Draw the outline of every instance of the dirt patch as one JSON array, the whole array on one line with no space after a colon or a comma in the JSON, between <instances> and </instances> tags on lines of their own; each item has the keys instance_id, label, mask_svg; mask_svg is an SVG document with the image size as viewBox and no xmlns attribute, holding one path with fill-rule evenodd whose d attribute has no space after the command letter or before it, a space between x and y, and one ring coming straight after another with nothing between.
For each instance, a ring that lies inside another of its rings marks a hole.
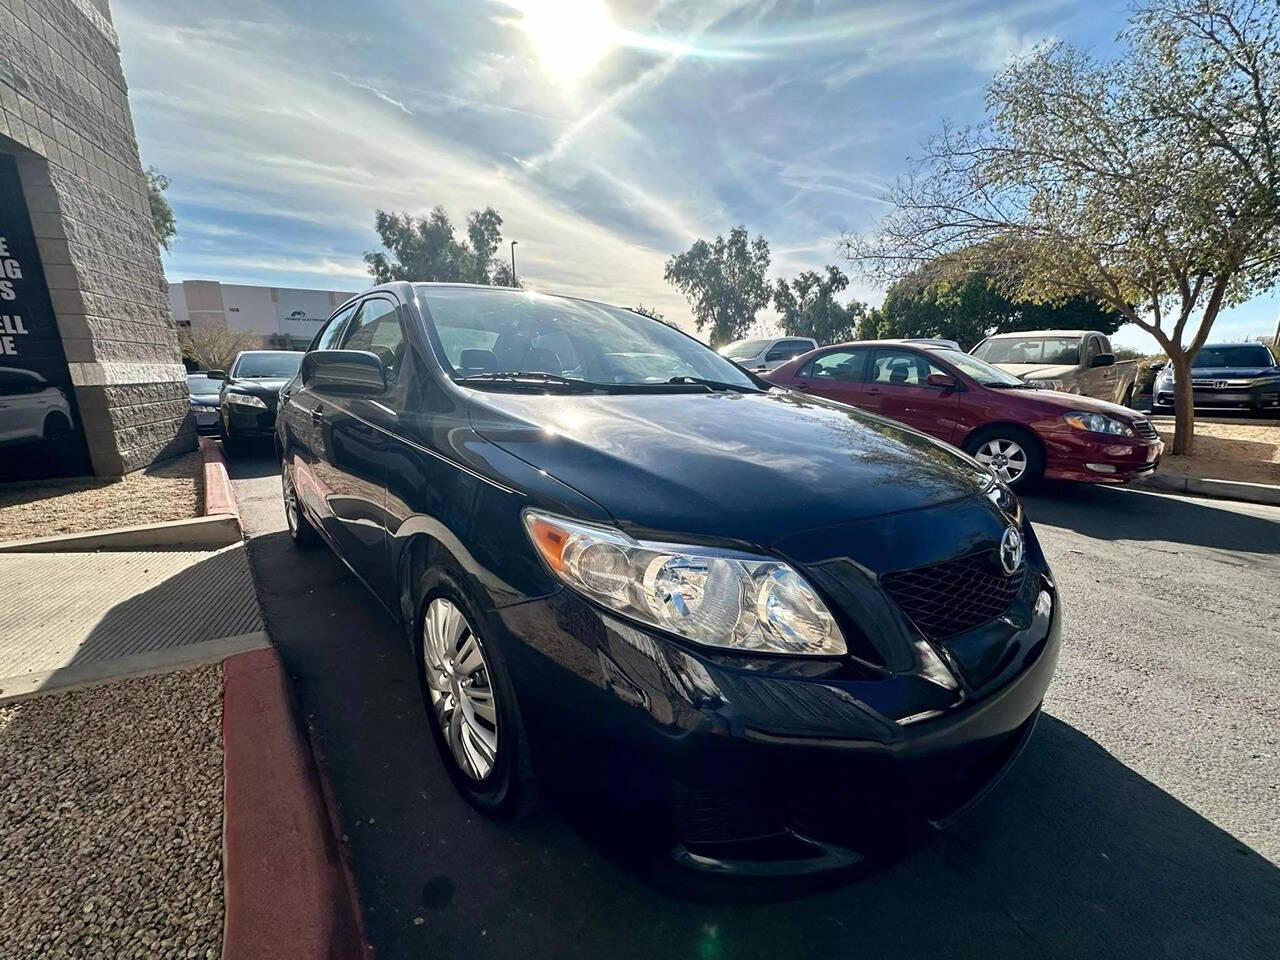
<instances>
[{"instance_id":1,"label":"dirt patch","mask_svg":"<svg viewBox=\"0 0 1280 960\"><path fill-rule=\"evenodd\" d=\"M200 515L202 461L198 451L156 465L115 480L86 478L0 485L0 541L76 533L192 518Z\"/></svg>"},{"instance_id":2,"label":"dirt patch","mask_svg":"<svg viewBox=\"0 0 1280 960\"><path fill-rule=\"evenodd\" d=\"M221 955L223 908L222 841L222 668L218 666L128 680L84 690L32 699L0 708L0 858L0 957L133 958L181 957L215 960Z\"/></svg>"},{"instance_id":3,"label":"dirt patch","mask_svg":"<svg viewBox=\"0 0 1280 960\"><path fill-rule=\"evenodd\" d=\"M1280 485L1280 424L1235 424L1197 423L1195 429L1195 455L1191 458L1166 455L1160 466L1160 473L1226 480ZM1173 423L1158 422L1157 426L1165 442L1171 445L1173 437Z\"/></svg>"}]
</instances>

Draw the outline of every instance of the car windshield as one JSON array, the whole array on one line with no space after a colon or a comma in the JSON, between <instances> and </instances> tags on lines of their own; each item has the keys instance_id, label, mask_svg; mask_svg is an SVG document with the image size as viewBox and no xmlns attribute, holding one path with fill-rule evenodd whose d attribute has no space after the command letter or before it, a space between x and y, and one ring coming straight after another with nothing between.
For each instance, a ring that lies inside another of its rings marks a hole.
<instances>
[{"instance_id":1,"label":"car windshield","mask_svg":"<svg viewBox=\"0 0 1280 960\"><path fill-rule=\"evenodd\" d=\"M281 351L243 352L237 360L232 372L232 377L251 379L291 379L299 370L303 353Z\"/></svg>"},{"instance_id":2,"label":"car windshield","mask_svg":"<svg viewBox=\"0 0 1280 960\"><path fill-rule=\"evenodd\" d=\"M190 395L195 396L215 396L220 393L221 381L210 379L206 374L197 374L186 377Z\"/></svg>"},{"instance_id":3,"label":"car windshield","mask_svg":"<svg viewBox=\"0 0 1280 960\"><path fill-rule=\"evenodd\" d=\"M758 355L773 341L765 339L742 340L731 344L721 349L720 354L725 357L732 359L748 359Z\"/></svg>"},{"instance_id":4,"label":"car windshield","mask_svg":"<svg viewBox=\"0 0 1280 960\"><path fill-rule=\"evenodd\" d=\"M975 381L985 386L1026 386L1025 382L974 356L950 349L929 350L929 355L941 358Z\"/></svg>"},{"instance_id":5,"label":"car windshield","mask_svg":"<svg viewBox=\"0 0 1280 960\"><path fill-rule=\"evenodd\" d=\"M1197 354L1191 364L1192 368L1223 368L1272 367L1275 361L1266 346L1261 344L1240 344L1209 346L1203 347Z\"/></svg>"},{"instance_id":6,"label":"car windshield","mask_svg":"<svg viewBox=\"0 0 1280 960\"><path fill-rule=\"evenodd\" d=\"M455 380L486 384L495 389L520 389L524 380L547 386L644 388L683 382L689 385L719 385L738 390L760 389L748 374L698 341L665 324L624 309L589 302L518 291L418 285L418 293L430 312L430 331Z\"/></svg>"},{"instance_id":7,"label":"car windshield","mask_svg":"<svg viewBox=\"0 0 1280 960\"><path fill-rule=\"evenodd\" d=\"M973 355L990 363L1001 364L1032 364L1075 365L1079 363L1080 337L1056 337L994 338L986 340L973 351Z\"/></svg>"}]
</instances>

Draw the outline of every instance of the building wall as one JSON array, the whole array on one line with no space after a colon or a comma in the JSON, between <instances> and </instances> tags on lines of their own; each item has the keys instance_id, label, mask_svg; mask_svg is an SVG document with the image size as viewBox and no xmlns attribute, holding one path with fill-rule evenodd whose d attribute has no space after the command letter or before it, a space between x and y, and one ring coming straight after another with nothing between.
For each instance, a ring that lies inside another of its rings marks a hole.
<instances>
[{"instance_id":1,"label":"building wall","mask_svg":"<svg viewBox=\"0 0 1280 960\"><path fill-rule=\"evenodd\" d=\"M262 336L267 346L309 343L326 319L344 302L354 296L354 292L228 284L205 280L190 280L170 284L169 291L172 311L180 327L196 329L205 324L222 326L229 330L250 332Z\"/></svg>"},{"instance_id":2,"label":"building wall","mask_svg":"<svg viewBox=\"0 0 1280 960\"><path fill-rule=\"evenodd\" d=\"M15 154L96 474L114 476L195 447L194 425L189 416L184 375L129 108L116 35L105 0L0 0L0 151Z\"/></svg>"}]
</instances>

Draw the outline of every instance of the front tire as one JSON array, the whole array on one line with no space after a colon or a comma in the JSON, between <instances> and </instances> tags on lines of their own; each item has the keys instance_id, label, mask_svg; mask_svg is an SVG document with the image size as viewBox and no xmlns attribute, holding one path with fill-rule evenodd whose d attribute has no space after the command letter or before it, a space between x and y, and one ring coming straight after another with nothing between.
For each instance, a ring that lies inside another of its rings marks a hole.
<instances>
[{"instance_id":1,"label":"front tire","mask_svg":"<svg viewBox=\"0 0 1280 960\"><path fill-rule=\"evenodd\" d=\"M964 444L964 450L985 466L989 468L1012 489L1024 490L1034 486L1043 478L1045 464L1043 450L1038 440L1030 433L1015 426L999 425L977 430Z\"/></svg>"},{"instance_id":2,"label":"front tire","mask_svg":"<svg viewBox=\"0 0 1280 960\"><path fill-rule=\"evenodd\" d=\"M438 572L421 605L417 622L418 673L429 725L443 763L458 790L471 805L490 818L501 820L525 815L535 804L531 753L507 665L492 639L484 636L484 623L470 599L451 577Z\"/></svg>"}]
</instances>

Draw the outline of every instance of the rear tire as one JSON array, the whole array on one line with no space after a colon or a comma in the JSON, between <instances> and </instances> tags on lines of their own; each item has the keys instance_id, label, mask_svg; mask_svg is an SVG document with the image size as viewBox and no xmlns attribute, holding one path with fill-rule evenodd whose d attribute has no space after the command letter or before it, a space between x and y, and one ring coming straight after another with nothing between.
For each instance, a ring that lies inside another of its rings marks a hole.
<instances>
[{"instance_id":1,"label":"rear tire","mask_svg":"<svg viewBox=\"0 0 1280 960\"><path fill-rule=\"evenodd\" d=\"M996 425L978 430L965 441L963 449L993 471L1013 489L1024 490L1033 487L1042 480L1045 466L1043 449L1038 438L1024 429L1009 425Z\"/></svg>"},{"instance_id":2,"label":"rear tire","mask_svg":"<svg viewBox=\"0 0 1280 960\"><path fill-rule=\"evenodd\" d=\"M491 637L485 637L486 624L461 584L443 570L428 571L415 629L415 651L427 722L441 758L456 788L471 805L491 819L504 820L522 817L537 806L531 752L506 661Z\"/></svg>"},{"instance_id":3,"label":"rear tire","mask_svg":"<svg viewBox=\"0 0 1280 960\"><path fill-rule=\"evenodd\" d=\"M62 412L52 412L45 419L42 432L44 441L53 441L61 438L70 433L72 428L69 419Z\"/></svg>"},{"instance_id":4,"label":"rear tire","mask_svg":"<svg viewBox=\"0 0 1280 960\"><path fill-rule=\"evenodd\" d=\"M301 507L287 462L282 459L281 466L282 490L287 528L294 545L301 549L313 549L321 544L320 537Z\"/></svg>"}]
</instances>

